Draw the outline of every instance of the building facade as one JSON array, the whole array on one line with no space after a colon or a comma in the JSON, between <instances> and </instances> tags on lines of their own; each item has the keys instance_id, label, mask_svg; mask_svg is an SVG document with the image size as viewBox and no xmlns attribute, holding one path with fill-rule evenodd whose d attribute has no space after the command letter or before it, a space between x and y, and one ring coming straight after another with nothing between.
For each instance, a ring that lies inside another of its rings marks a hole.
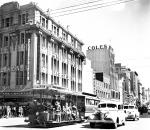
<instances>
[{"instance_id":1,"label":"building facade","mask_svg":"<svg viewBox=\"0 0 150 130\"><path fill-rule=\"evenodd\" d=\"M130 72L131 82L131 93L133 93L134 99L134 104L137 104L135 103L139 100L138 97L139 99L138 94L139 96L138 92L139 94L138 89L139 91L138 86L138 73L136 71L132 71Z\"/></svg>"},{"instance_id":2,"label":"building facade","mask_svg":"<svg viewBox=\"0 0 150 130\"><path fill-rule=\"evenodd\" d=\"M110 97L115 100L118 101L120 96L119 95L119 88L118 75L115 71L115 63L114 65L115 56L113 50L114 49L110 46L107 47L107 45L102 45L98 46L89 46L87 52L86 50L86 54L87 58L91 60L92 62L92 67L96 74L101 73L102 73L108 77L109 77L110 83L110 87L107 88L111 88L107 90L110 91L111 91Z\"/></svg>"},{"instance_id":3,"label":"building facade","mask_svg":"<svg viewBox=\"0 0 150 130\"><path fill-rule=\"evenodd\" d=\"M0 91L3 98L8 101L14 98L19 101L24 100L26 96L30 98L38 96L37 90L42 89L48 91L53 90L42 98L65 98L65 93L78 94L82 94L82 75L83 63L85 56L82 50L83 42L76 37L55 21L47 14L38 7L35 3L31 3L24 5L20 6L18 2L12 2L4 4L0 8ZM64 95L59 92L63 91ZM20 100L17 99L20 97Z\"/></svg>"},{"instance_id":4,"label":"building facade","mask_svg":"<svg viewBox=\"0 0 150 130\"><path fill-rule=\"evenodd\" d=\"M126 67L121 65L121 63L117 63L116 65L115 63L116 71L118 74L120 82L122 81L122 92L123 90L122 94L123 100L123 104L127 104L126 105L130 104L134 104L134 98L133 91L131 91L131 78L130 74L131 70L130 69Z\"/></svg>"}]
</instances>

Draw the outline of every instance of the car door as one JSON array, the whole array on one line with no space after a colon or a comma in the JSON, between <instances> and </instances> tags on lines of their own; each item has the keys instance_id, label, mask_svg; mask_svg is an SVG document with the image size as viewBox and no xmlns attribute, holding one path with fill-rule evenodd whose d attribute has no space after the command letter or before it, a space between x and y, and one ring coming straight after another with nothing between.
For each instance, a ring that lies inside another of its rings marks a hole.
<instances>
[{"instance_id":1,"label":"car door","mask_svg":"<svg viewBox=\"0 0 150 130\"><path fill-rule=\"evenodd\" d=\"M123 107L122 103L121 105L120 103L118 106L118 115L120 123L121 124L125 122L125 113Z\"/></svg>"}]
</instances>

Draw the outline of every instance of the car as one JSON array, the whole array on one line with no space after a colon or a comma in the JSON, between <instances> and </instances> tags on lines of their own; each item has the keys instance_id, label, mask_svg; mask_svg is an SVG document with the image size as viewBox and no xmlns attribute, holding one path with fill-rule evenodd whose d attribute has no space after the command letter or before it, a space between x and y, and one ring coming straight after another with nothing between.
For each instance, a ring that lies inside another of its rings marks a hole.
<instances>
[{"instance_id":1,"label":"car","mask_svg":"<svg viewBox=\"0 0 150 130\"><path fill-rule=\"evenodd\" d=\"M89 116L88 121L90 123L90 127L93 128L97 125L95 124L110 124L111 126L111 123L114 129L117 128L118 125L125 125L125 113L123 109L123 105L121 104L109 102L104 102L99 104L98 103L98 107L97 109L93 114Z\"/></svg>"},{"instance_id":2,"label":"car","mask_svg":"<svg viewBox=\"0 0 150 130\"><path fill-rule=\"evenodd\" d=\"M148 112L149 115L150 113L150 109L149 107L147 112Z\"/></svg>"},{"instance_id":3,"label":"car","mask_svg":"<svg viewBox=\"0 0 150 130\"><path fill-rule=\"evenodd\" d=\"M131 119L135 120L139 120L140 116L140 114L137 107L134 105L124 105L124 109L126 114L126 120Z\"/></svg>"}]
</instances>

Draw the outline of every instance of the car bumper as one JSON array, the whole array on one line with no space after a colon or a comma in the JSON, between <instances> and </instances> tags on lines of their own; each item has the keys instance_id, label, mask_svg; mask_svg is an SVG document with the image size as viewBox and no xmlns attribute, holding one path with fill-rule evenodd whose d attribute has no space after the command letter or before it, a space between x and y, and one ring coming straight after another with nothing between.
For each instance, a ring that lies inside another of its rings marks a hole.
<instances>
[{"instance_id":1,"label":"car bumper","mask_svg":"<svg viewBox=\"0 0 150 130\"><path fill-rule=\"evenodd\" d=\"M102 124L106 124L109 123L107 124L113 123L115 122L111 119L103 119L101 120L88 120L89 123L95 123Z\"/></svg>"},{"instance_id":2,"label":"car bumper","mask_svg":"<svg viewBox=\"0 0 150 130\"><path fill-rule=\"evenodd\" d=\"M125 118L128 119L134 119L135 117L135 115L129 115Z\"/></svg>"}]
</instances>

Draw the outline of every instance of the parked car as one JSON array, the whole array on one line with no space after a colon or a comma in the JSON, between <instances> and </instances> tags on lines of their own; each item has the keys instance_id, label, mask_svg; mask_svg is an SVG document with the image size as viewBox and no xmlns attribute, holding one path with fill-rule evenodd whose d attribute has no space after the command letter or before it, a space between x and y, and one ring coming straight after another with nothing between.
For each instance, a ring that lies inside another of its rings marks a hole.
<instances>
[{"instance_id":1,"label":"parked car","mask_svg":"<svg viewBox=\"0 0 150 130\"><path fill-rule=\"evenodd\" d=\"M131 119L135 120L139 120L140 116L140 114L137 107L134 105L124 105L124 109L126 114L126 120Z\"/></svg>"},{"instance_id":2,"label":"parked car","mask_svg":"<svg viewBox=\"0 0 150 130\"><path fill-rule=\"evenodd\" d=\"M97 112L96 110L90 117L89 115L88 122L90 123L90 127L93 128L94 128L96 124L112 124L113 128L117 128L118 125L125 125L125 113L123 109L123 105L121 104L111 103L111 102L109 103L100 103L98 106Z\"/></svg>"},{"instance_id":3,"label":"parked car","mask_svg":"<svg viewBox=\"0 0 150 130\"><path fill-rule=\"evenodd\" d=\"M147 111L148 114L150 114L150 106L148 106Z\"/></svg>"}]
</instances>

